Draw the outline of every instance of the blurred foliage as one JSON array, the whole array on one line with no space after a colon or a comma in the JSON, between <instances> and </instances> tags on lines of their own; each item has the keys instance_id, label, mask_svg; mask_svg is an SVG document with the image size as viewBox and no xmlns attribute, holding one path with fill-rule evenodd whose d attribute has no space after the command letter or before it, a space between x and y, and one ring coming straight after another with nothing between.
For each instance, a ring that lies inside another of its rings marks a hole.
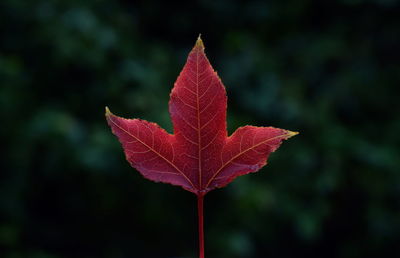
<instances>
[{"instance_id":1,"label":"blurred foliage","mask_svg":"<svg viewBox=\"0 0 400 258\"><path fill-rule=\"evenodd\" d=\"M208 256L222 258L257 257L400 257L398 242L400 234L400 123L399 84L400 2L395 0L285 1L210 1L175 3L169 1L43 0L1 0L0 5L0 133L3 150L0 165L0 256L5 258L108 257L197 257L197 228L195 196L178 188L145 180L125 161L120 145L107 126L103 116L106 104L117 114L155 121L171 132L167 103L170 91L198 34L202 33L209 57L228 89L228 120L230 132L244 124L271 125L301 132L270 157L270 164L259 173L242 177L222 190L215 190L205 197L206 252Z\"/></svg>"}]
</instances>

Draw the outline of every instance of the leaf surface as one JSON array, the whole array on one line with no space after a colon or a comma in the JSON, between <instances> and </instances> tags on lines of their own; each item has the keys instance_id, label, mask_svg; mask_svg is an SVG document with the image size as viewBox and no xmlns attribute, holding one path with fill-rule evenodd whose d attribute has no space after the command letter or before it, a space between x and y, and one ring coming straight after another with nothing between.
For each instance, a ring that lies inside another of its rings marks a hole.
<instances>
[{"instance_id":1,"label":"leaf surface","mask_svg":"<svg viewBox=\"0 0 400 258\"><path fill-rule=\"evenodd\" d=\"M272 127L264 127L246 126L238 128L231 136L227 136L226 119L227 100L225 88L217 74L213 69L205 55L203 41L199 38L189 55L186 64L177 79L170 95L169 110L173 124L174 134L169 134L157 124L138 119L127 119L119 117L113 114L106 107L106 118L113 132L119 139L123 147L127 161L146 178L158 182L162 182L180 186L198 195L202 195L218 187L223 187L238 176L257 171L266 164L268 156L279 147L282 141L298 133Z\"/></svg>"}]
</instances>

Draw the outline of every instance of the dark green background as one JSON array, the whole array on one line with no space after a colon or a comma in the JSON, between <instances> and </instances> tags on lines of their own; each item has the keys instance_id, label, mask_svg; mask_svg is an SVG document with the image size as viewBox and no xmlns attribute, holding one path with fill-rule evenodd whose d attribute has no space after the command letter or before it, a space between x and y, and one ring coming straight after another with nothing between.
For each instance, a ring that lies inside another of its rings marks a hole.
<instances>
[{"instance_id":1,"label":"dark green background","mask_svg":"<svg viewBox=\"0 0 400 258\"><path fill-rule=\"evenodd\" d=\"M399 257L400 221L400 93L398 89L400 80L400 2L395 0L287 1L203 1L175 4L168 1L44 0L1 0L0 5L0 114L1 118L0 209L0 256L5 258L108 257L191 258L197 257L197 230L195 196L179 188L147 181L126 162L117 139L111 134L104 117L104 106L109 106L114 113L127 117L138 117L156 122L171 132L167 103L170 90L200 32L203 38L208 56L227 88L229 133L242 125L274 126L296 131L301 134L286 142L270 158L269 165L256 174L241 177L225 188L213 191L205 198L206 255L210 258L341 257Z\"/></svg>"}]
</instances>

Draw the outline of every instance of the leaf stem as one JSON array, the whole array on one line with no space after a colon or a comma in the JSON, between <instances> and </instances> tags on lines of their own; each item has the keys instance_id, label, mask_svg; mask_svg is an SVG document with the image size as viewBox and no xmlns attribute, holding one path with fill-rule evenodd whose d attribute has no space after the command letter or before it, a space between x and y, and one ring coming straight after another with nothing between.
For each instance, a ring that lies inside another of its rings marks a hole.
<instances>
[{"instance_id":1,"label":"leaf stem","mask_svg":"<svg viewBox=\"0 0 400 258\"><path fill-rule=\"evenodd\" d=\"M197 196L198 217L198 222L199 240L199 258L204 258L204 232L203 213L203 206L204 194L200 193Z\"/></svg>"}]
</instances>

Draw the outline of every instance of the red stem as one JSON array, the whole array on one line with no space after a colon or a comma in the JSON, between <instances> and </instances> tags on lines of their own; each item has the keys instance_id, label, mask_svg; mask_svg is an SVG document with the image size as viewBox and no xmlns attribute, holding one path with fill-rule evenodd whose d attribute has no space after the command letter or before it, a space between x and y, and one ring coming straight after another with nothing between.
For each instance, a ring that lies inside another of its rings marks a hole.
<instances>
[{"instance_id":1,"label":"red stem","mask_svg":"<svg viewBox=\"0 0 400 258\"><path fill-rule=\"evenodd\" d=\"M198 221L199 239L199 258L204 258L204 232L203 213L203 205L204 195L200 193L197 197L198 215Z\"/></svg>"}]
</instances>

